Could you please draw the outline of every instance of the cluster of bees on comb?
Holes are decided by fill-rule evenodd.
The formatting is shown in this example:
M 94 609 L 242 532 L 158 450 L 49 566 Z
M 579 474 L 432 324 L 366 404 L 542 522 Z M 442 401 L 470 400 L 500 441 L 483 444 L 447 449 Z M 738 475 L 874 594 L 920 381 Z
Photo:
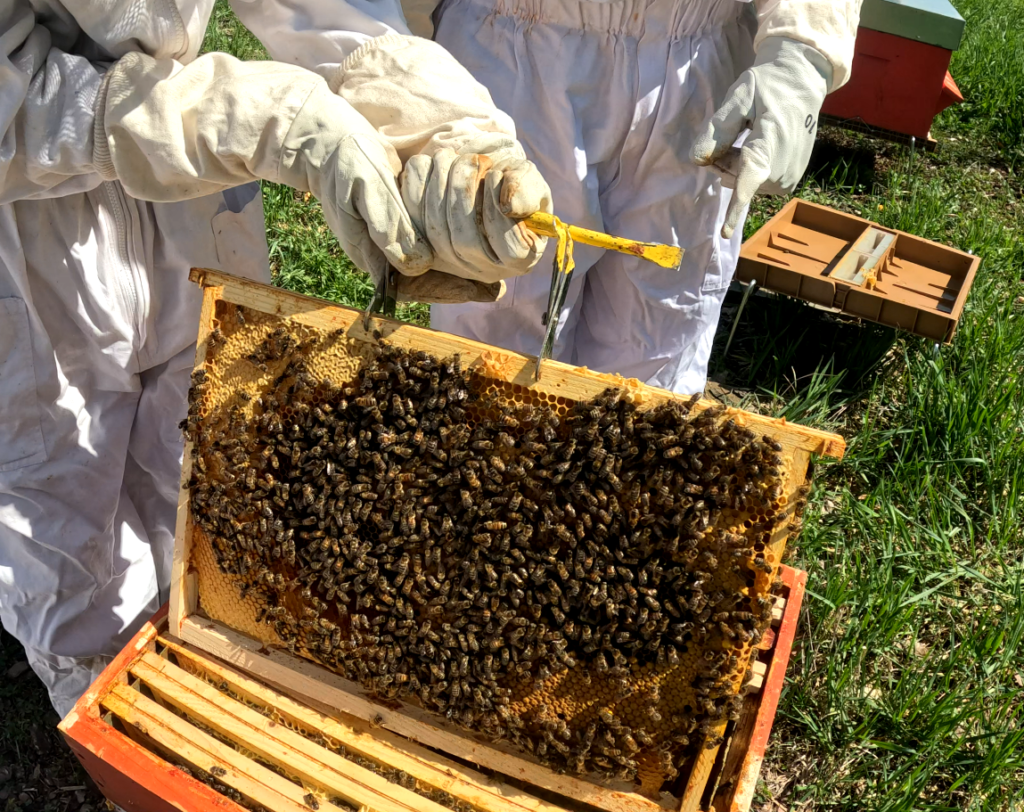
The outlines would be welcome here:
M 205 369 L 195 371 L 184 428 L 193 443 L 190 489 L 191 517 L 211 542 L 219 568 L 238 584 L 240 598 L 261 597 L 257 621 L 272 628 L 280 644 L 362 684 L 384 702 L 413 701 L 489 738 L 509 740 L 556 770 L 635 780 L 652 773 L 671 781 L 682 759 L 739 709 L 738 693 L 750 655 L 770 621 L 776 570 L 768 543 L 781 525 L 797 530 L 807 488 L 788 506 L 782 494 L 785 475 L 780 444 L 743 426 L 721 406 L 699 410 L 680 400 L 642 410 L 626 390 L 616 389 L 560 409 L 548 401 L 516 403 L 456 357 L 443 359 L 379 342 L 352 381 L 338 383 L 311 375 L 305 360 L 316 340 L 303 344 L 280 327 L 246 359 L 263 374 L 262 394 L 204 414 Z M 208 359 L 225 339 L 213 334 Z

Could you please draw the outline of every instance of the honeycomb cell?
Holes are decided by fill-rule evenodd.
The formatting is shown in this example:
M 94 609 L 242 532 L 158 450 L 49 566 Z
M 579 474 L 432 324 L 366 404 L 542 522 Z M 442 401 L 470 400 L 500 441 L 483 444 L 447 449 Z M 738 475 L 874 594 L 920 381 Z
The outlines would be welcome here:
M 417 703 L 477 732 L 509 740 L 555 769 L 615 776 L 658 788 L 700 744 L 702 724 L 726 717 L 752 648 L 770 620 L 770 575 L 754 568 L 779 517 L 763 493 L 785 489 L 786 471 L 769 446 L 719 408 L 691 413 L 686 403 L 646 407 L 643 398 L 618 388 L 585 403 L 488 376 L 502 361 L 463 371 L 460 362 L 361 341 L 221 303 L 216 312 L 220 332 L 195 377 L 185 429 L 193 445 L 188 497 L 195 527 L 190 565 L 198 572 L 200 606 L 206 614 L 253 637 L 324 665 L 386 697 Z

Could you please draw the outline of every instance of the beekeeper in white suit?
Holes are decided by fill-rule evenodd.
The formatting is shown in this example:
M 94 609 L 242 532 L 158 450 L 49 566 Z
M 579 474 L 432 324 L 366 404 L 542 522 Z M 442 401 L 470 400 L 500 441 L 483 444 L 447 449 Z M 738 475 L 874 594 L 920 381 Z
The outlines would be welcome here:
M 23 644 L 57 711 L 63 716 L 135 630 L 167 599 L 182 445 L 178 424 L 184 415 L 199 312 L 199 291 L 187 278 L 191 266 L 215 267 L 269 281 L 268 257 L 258 177 L 314 192 L 345 251 L 362 267 L 378 275 L 389 261 L 406 274 L 399 289 L 412 298 L 447 301 L 496 297 L 504 276 L 527 271 L 544 247 L 505 215 L 551 207 L 548 189 L 515 142 L 511 123 L 467 75 L 452 77 L 451 93 L 490 115 L 455 127 L 421 125 L 399 145 L 405 155 L 473 134 L 490 154 L 485 160 L 463 152 L 450 174 L 459 184 L 423 187 L 448 214 L 448 236 L 427 244 L 409 218 L 398 186 L 399 154 L 334 90 L 355 49 L 390 30 L 406 30 L 398 4 L 347 4 L 323 0 L 235 3 L 257 31 L 291 63 L 241 63 L 222 54 L 196 58 L 214 0 L 0 0 L 0 620 Z M 476 173 L 482 172 L 492 196 L 477 201 Z M 445 260 L 473 256 L 473 272 Z
M 512 116 L 526 151 L 551 187 L 558 216 L 567 222 L 629 238 L 680 245 L 686 252 L 680 271 L 667 270 L 630 256 L 577 246 L 577 267 L 556 337 L 554 358 L 596 370 L 614 372 L 684 394 L 702 393 L 722 302 L 736 267 L 747 205 L 755 193 L 792 191 L 806 169 L 824 96 L 848 80 L 861 0 L 585 0 L 441 0 L 436 37 L 490 92 L 498 107 Z M 508 294 L 494 303 L 434 307 L 431 326 L 531 354 L 539 352 L 550 280 L 547 261 L 530 274 L 510 281 Z M 722 187 L 722 174 L 706 167 L 750 128 L 736 176 L 724 175 L 736 193 Z
M 576 270 L 556 337 L 554 357 L 599 371 L 615 372 L 685 394 L 702 392 L 720 307 L 736 266 L 746 209 L 755 192 L 791 192 L 807 168 L 825 95 L 848 81 L 862 0 L 439 0 L 406 0 L 407 14 L 427 36 L 435 19 L 437 43 L 406 35 L 379 0 L 352 4 L 383 21 L 378 36 L 352 52 L 329 82 L 397 151 L 405 164 L 400 187 L 411 217 L 450 272 L 471 278 L 479 267 L 506 277 L 508 291 L 500 298 L 434 306 L 431 319 L 433 327 L 529 354 L 540 350 L 551 275 L 548 260 L 535 267 L 529 232 L 501 227 L 513 249 L 494 236 L 477 240 L 466 209 L 477 186 L 486 211 L 521 209 L 526 200 L 552 199 L 563 221 L 633 239 L 679 244 L 686 252 L 679 272 L 616 253 L 577 245 Z M 275 60 L 323 65 L 333 52 L 320 34 L 343 26 L 353 8 L 325 0 L 312 15 L 269 2 L 235 3 L 244 23 L 265 39 Z M 522 150 L 538 169 L 498 187 L 500 175 L 484 172 Z M 739 161 L 730 159 L 730 149 L 746 134 Z M 498 205 L 515 189 L 521 196 L 514 207 Z M 506 250 L 530 260 L 512 264 L 503 259 Z M 521 146 L 504 143 L 513 123 Z M 488 100 L 462 68 L 490 91 Z
M 556 348 L 557 357 L 684 391 L 700 390 L 717 313 L 734 264 L 745 205 L 757 189 L 791 187 L 806 167 L 821 99 L 848 76 L 859 1 L 763 0 L 754 8 L 736 0 L 448 0 L 437 12 L 439 45 L 410 35 L 397 0 L 234 0 L 233 7 L 278 63 L 244 64 L 216 55 L 195 58 L 213 0 L 141 3 L 135 0 L 0 0 L 0 619 L 25 647 L 63 714 L 127 637 L 166 597 L 181 442 L 176 426 L 183 412 L 199 298 L 184 279 L 192 264 L 267 278 L 259 196 L 243 182 L 265 177 L 315 192 L 346 252 L 377 279 L 389 261 L 402 272 L 399 288 L 407 297 L 450 303 L 435 308 L 434 325 L 530 353 L 537 351 L 550 271 L 537 265 L 546 243 L 515 223 L 518 217 L 556 205 L 562 219 L 640 239 L 675 241 L 688 250 L 682 272 L 674 273 L 579 248 L 578 271 Z M 751 125 L 732 200 L 708 165 Z

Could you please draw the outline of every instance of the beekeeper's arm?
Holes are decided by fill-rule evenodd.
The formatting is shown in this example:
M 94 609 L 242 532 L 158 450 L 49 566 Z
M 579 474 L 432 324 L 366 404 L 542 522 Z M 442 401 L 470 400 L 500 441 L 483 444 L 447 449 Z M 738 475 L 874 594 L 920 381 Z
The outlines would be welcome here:
M 274 59 L 298 64 L 324 75 L 330 87 L 362 114 L 397 152 L 405 167 L 401 182 L 402 197 L 415 224 L 426 235 L 435 253 L 434 268 L 462 277 L 492 281 L 529 272 L 543 253 L 547 241 L 520 224 L 520 219 L 538 210 L 552 212 L 551 191 L 522 149 L 510 118 L 496 108 L 488 92 L 439 44 L 410 35 L 397 0 L 232 0 L 232 7 L 245 25 L 262 40 Z
M 328 221 L 352 259 L 363 269 L 379 274 L 389 262 L 408 274 L 424 273 L 433 261 L 432 251 L 417 232 L 403 204 L 397 180 L 400 165 L 396 153 L 346 101 L 332 92 L 323 77 L 296 66 L 271 62 L 244 63 L 223 54 L 206 55 L 187 65 L 132 52 L 106 67 L 53 48 L 50 31 L 38 23 L 29 0 L 0 0 L 0 202 L 65 195 L 86 190 L 105 180 L 119 180 L 130 195 L 142 200 L 171 201 L 206 195 L 259 178 L 314 192 L 321 201 Z
M 756 58 L 754 66 L 743 73 L 730 89 L 724 102 L 705 124 L 691 150 L 691 158 L 700 165 L 711 165 L 724 158 L 741 133 L 749 128 L 737 165 L 729 168 L 734 192 L 722 231 L 723 237 L 730 237 L 755 193 L 789 193 L 794 189 L 806 170 L 816 135 L 818 119 L 826 94 L 846 84 L 850 74 L 862 0 L 755 0 L 759 25 L 755 41 Z

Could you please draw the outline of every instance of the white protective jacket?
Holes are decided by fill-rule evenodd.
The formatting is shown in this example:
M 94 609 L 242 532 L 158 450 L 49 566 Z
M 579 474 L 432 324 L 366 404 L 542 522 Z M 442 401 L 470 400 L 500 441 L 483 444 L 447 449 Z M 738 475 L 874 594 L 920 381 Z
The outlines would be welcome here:
M 563 362 L 634 378 L 682 394 L 702 393 L 722 303 L 736 268 L 747 201 L 754 192 L 792 188 L 806 169 L 822 99 L 849 77 L 860 5 L 859 0 L 620 0 L 607 3 L 572 0 L 442 0 L 435 36 L 490 92 L 498 107 L 511 115 L 527 154 L 548 182 L 559 218 L 583 227 L 645 241 L 676 244 L 686 250 L 679 270 L 666 270 L 632 257 L 576 246 L 576 269 L 555 333 L 553 357 Z M 543 259 L 530 274 L 508 280 L 508 293 L 495 303 L 433 307 L 430 321 L 435 328 L 532 355 L 540 348 L 551 275 Z M 727 186 L 712 163 L 719 148 L 728 150 L 746 127 L 751 129 L 733 180 Z M 723 108 L 734 111 L 720 131 L 707 127 Z
M 103 80 L 109 72 L 138 80 L 146 63 L 191 82 L 189 99 L 208 98 L 203 82 L 231 82 L 231 67 L 213 72 L 197 58 L 214 0 L 0 0 L 0 621 L 21 641 L 59 712 L 65 714 L 114 653 L 167 596 L 182 442 L 176 425 L 183 415 L 200 297 L 186 279 L 191 266 L 215 267 L 265 280 L 269 274 L 261 202 L 252 165 L 227 161 L 213 184 L 201 183 L 202 171 L 164 174 L 157 203 L 134 198 L 124 189 L 135 187 L 131 161 L 117 165 L 110 151 Z M 402 62 L 413 72 L 430 67 L 437 52 L 410 35 L 398 0 L 232 0 L 232 7 L 277 60 L 313 70 L 409 152 L 427 148 L 460 126 L 444 118 L 464 115 L 465 100 L 473 99 L 473 130 L 514 135 L 510 118 L 490 106 L 488 94 L 463 79 L 431 89 L 447 103 L 407 104 L 387 51 L 400 48 Z M 758 0 L 758 36 L 785 36 L 808 43 L 829 58 L 835 87 L 846 80 L 852 55 L 851 12 L 857 0 Z M 203 162 L 179 127 L 186 114 L 171 127 L 155 116 L 151 133 L 136 126 L 140 155 L 153 155 L 171 167 L 199 167 Z M 245 134 L 246 109 L 225 110 L 218 135 L 229 154 L 234 133 Z M 612 15 L 620 3 L 579 2 L 578 19 L 608 16 L 592 9 L 604 4 Z M 429 14 L 422 5 L 409 14 L 423 32 Z M 299 106 L 299 100 L 266 98 L 262 105 Z M 681 6 L 702 7 L 713 0 L 674 0 Z M 154 60 L 121 60 L 129 53 L 143 53 Z
M 180 430 L 197 326 L 199 291 L 186 279 L 190 266 L 206 266 L 269 281 L 268 254 L 257 175 L 303 185 L 287 175 L 282 155 L 246 153 L 248 109 L 281 111 L 262 144 L 284 144 L 292 118 L 321 77 L 291 83 L 295 98 L 249 98 L 246 106 L 190 117 L 217 96 L 216 82 L 232 83 L 245 66 L 227 59 L 197 58 L 214 0 L 66 0 L 0 0 L 0 621 L 25 645 L 30 662 L 62 716 L 141 623 L 167 599 L 181 453 Z M 364 41 L 404 26 L 397 3 L 330 4 L 334 22 L 310 38 L 318 65 L 336 65 Z M 241 3 L 243 15 L 273 23 L 257 29 L 268 45 L 321 18 L 323 1 Z M 131 106 L 131 84 L 173 74 L 184 90 L 179 98 L 148 94 L 145 103 L 164 98 L 171 115 L 131 122 L 130 109 L 109 120 L 106 94 Z M 216 155 L 196 150 L 199 143 L 217 144 Z

